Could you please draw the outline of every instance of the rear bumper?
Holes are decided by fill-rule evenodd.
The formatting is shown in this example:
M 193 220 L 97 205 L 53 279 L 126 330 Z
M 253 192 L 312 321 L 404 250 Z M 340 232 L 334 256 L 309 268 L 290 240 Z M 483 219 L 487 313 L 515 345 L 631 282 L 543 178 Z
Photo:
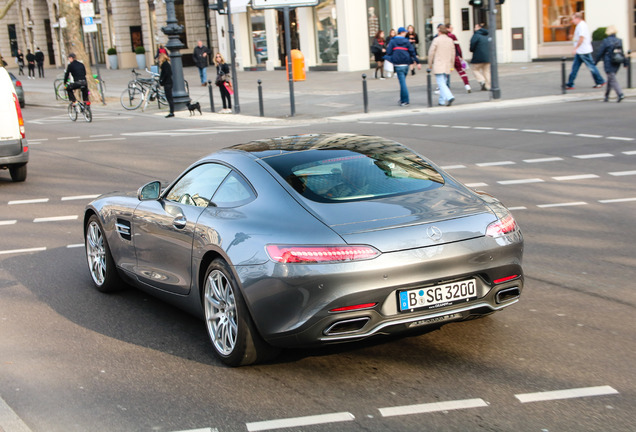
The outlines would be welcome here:
M 26 139 L 18 140 L 0 141 L 0 168 L 6 168 L 10 165 L 14 165 L 27 163 L 29 159 L 29 152 Z

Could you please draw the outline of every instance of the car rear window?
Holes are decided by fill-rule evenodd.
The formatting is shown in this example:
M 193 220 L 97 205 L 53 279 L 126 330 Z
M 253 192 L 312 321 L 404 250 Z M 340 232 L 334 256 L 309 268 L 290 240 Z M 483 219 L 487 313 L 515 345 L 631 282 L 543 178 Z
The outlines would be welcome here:
M 322 149 L 279 154 L 262 159 L 268 164 L 296 191 L 303 196 L 316 202 L 337 202 L 363 200 L 396 195 L 412 193 L 433 189 L 443 185 L 444 180 L 440 173 L 413 152 L 380 152 L 372 154 L 364 154 L 349 150 L 339 149 Z

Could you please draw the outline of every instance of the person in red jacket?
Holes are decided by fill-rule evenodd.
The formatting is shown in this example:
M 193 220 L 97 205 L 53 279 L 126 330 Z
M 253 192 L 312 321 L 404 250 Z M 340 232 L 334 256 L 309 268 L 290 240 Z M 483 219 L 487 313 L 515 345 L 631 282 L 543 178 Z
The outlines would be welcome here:
M 446 26 L 449 31 L 448 36 L 454 41 L 455 45 L 456 54 L 454 66 L 456 70 L 463 82 L 467 93 L 471 93 L 471 88 L 468 77 L 466 71 L 464 67 L 465 61 L 464 63 L 462 51 L 458 40 L 456 36 L 452 33 L 453 29 L 450 23 L 446 25 Z

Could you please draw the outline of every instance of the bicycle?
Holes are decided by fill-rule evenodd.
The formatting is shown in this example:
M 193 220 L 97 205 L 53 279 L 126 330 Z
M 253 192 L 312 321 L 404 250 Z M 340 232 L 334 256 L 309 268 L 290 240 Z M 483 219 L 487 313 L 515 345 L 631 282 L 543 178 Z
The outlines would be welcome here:
M 157 100 L 158 108 L 168 105 L 164 92 L 160 87 L 158 80 L 159 75 L 151 72 L 153 77 L 149 79 L 138 78 L 140 74 L 133 70 L 133 74 L 135 75 L 135 79 L 129 82 L 128 86 L 122 93 L 120 97 L 120 102 L 123 108 L 127 110 L 134 110 L 143 105 L 142 111 L 145 111 L 150 101 Z
M 53 83 L 56 99 L 56 100 L 60 100 L 68 101 L 68 96 L 63 78 L 57 78 Z M 99 89 L 100 83 L 99 76 L 93 73 L 93 77 L 95 80 Z M 106 91 L 106 83 L 102 78 L 101 83 L 102 89 L 105 94 Z
M 70 102 L 67 109 L 69 117 L 72 121 L 76 121 L 80 113 L 82 114 L 86 122 L 92 122 L 92 117 L 93 119 L 92 112 L 90 102 L 86 101 L 78 101 L 76 102 Z M 88 92 L 88 93 L 90 97 L 90 92 Z

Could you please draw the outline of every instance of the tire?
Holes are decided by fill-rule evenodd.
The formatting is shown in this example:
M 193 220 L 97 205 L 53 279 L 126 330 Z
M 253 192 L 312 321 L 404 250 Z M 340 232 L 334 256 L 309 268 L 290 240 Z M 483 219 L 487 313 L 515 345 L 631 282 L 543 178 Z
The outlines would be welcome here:
M 85 105 L 83 112 L 83 115 L 86 122 L 92 122 L 92 111 L 90 105 Z
M 96 215 L 92 215 L 89 219 L 85 231 L 85 248 L 89 272 L 97 290 L 101 292 L 112 292 L 122 289 L 123 283 L 118 273 L 103 230 L 101 223 Z
M 279 351 L 264 342 L 256 330 L 239 288 L 227 263 L 221 259 L 216 259 L 209 266 L 206 273 L 203 291 L 203 303 L 205 316 L 206 328 L 216 356 L 225 364 L 232 367 L 247 365 L 266 360 L 274 356 Z
M 68 101 L 68 95 L 66 89 L 65 89 L 63 80 L 60 80 L 60 81 L 55 87 L 56 96 L 61 99 L 65 101 Z
M 78 116 L 76 107 L 72 105 L 72 103 L 68 105 L 68 113 L 69 117 L 72 121 L 76 121 Z
M 10 175 L 12 179 L 13 182 L 23 182 L 26 180 L 27 174 L 27 164 L 25 163 L 26 164 L 12 165 L 9 167 Z
M 133 86 L 129 87 L 123 91 L 120 97 L 120 102 L 123 108 L 127 110 L 134 110 L 138 108 L 142 103 L 144 99 L 144 92 L 139 86 Z

